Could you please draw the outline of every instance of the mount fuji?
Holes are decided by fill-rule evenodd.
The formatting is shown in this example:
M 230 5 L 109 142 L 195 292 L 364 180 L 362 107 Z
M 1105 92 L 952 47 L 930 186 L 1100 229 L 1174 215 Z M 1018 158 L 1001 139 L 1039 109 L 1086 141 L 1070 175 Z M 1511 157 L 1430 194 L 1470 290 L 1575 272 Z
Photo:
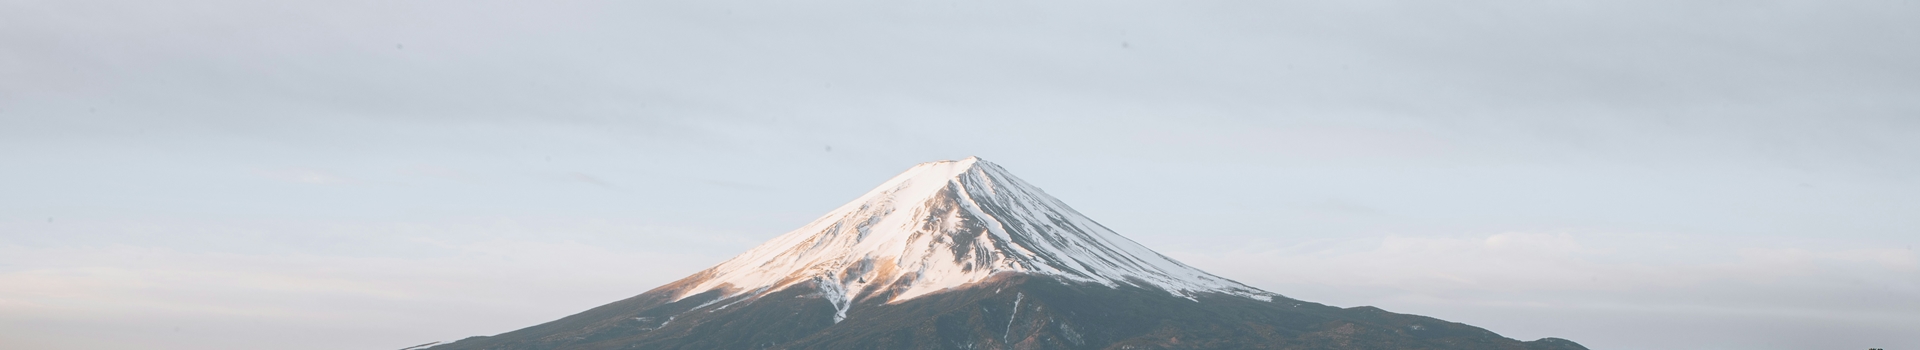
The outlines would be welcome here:
M 1415 315 L 1397 314 L 1371 307 L 1340 308 L 1288 298 L 1202 271 L 1157 253 L 1110 230 L 994 164 L 975 157 L 919 164 L 816 220 L 713 267 L 639 295 L 550 322 L 494 336 L 470 338 L 430 348 L 436 350 L 661 349 L 1486 349 L 1585 350 L 1580 344 L 1557 338 L 1520 342 L 1477 327 Z

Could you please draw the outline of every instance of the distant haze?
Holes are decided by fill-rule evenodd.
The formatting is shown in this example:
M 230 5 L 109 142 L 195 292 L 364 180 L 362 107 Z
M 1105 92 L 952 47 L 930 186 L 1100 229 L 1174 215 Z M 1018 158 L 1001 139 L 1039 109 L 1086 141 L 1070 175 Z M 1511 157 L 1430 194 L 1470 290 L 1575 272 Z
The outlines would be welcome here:
M 1566 337 L 1596 349 L 1920 349 L 1920 81 L 1920 4 L 1912 1 L 1000 1 L 191 1 L 0 0 L 0 349 L 389 349 L 517 329 L 633 295 L 719 262 L 826 213 L 917 162 L 986 157 L 1122 235 L 1194 267 L 1289 297 L 1341 306 L 1370 305 L 1480 326 L 1513 338 Z

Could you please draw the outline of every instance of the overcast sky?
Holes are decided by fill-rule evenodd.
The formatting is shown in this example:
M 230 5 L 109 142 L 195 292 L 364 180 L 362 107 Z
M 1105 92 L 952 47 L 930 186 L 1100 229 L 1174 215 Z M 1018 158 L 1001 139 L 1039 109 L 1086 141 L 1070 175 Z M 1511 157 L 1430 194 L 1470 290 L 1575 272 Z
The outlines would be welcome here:
M 981 155 L 1127 236 L 1196 267 L 1291 297 L 1341 306 L 1370 305 L 1480 326 L 1520 340 L 1562 336 L 1596 349 L 1903 349 L 1920 343 L 1920 82 L 1920 4 L 1913 1 L 951 1 L 182 1 L 0 0 L 0 349 L 387 349 L 514 330 L 624 298 L 710 266 L 823 214 L 918 162 Z

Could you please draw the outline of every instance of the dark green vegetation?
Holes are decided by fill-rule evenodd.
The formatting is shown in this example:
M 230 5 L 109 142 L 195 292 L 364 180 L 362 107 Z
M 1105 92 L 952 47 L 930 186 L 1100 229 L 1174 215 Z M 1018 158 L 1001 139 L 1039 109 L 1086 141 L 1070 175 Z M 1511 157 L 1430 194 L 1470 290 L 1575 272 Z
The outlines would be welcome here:
M 1202 296 L 1191 300 L 1153 289 L 1063 283 L 1050 278 L 1007 273 L 965 289 L 919 297 L 891 305 L 882 304 L 886 294 L 870 295 L 849 309 L 845 321 L 833 323 L 834 306 L 805 284 L 752 299 L 740 298 L 717 300 L 715 291 L 671 302 L 667 300 L 685 284 L 677 283 L 559 320 L 491 337 L 475 337 L 431 348 L 435 350 L 662 349 L 1272 349 L 1462 349 L 1585 350 L 1575 342 L 1554 338 L 1522 342 L 1480 328 L 1422 316 L 1391 313 L 1374 307 L 1340 308 L 1284 298 L 1262 301 L 1227 295 Z

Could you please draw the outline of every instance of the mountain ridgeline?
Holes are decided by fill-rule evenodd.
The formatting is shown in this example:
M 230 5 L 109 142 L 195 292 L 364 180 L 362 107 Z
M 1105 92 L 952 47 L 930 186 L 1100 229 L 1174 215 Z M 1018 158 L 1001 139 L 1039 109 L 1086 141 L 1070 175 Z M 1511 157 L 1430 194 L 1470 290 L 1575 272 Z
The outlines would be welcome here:
M 763 349 L 1470 349 L 1585 350 L 1580 344 L 1556 338 L 1520 342 L 1477 327 L 1422 316 L 1393 313 L 1371 307 L 1340 308 L 1288 298 L 1204 272 L 1157 253 L 1102 226 L 994 164 L 975 158 L 919 164 L 815 221 L 713 267 L 639 295 L 550 322 L 494 336 L 474 337 L 430 348 L 434 350 Z

